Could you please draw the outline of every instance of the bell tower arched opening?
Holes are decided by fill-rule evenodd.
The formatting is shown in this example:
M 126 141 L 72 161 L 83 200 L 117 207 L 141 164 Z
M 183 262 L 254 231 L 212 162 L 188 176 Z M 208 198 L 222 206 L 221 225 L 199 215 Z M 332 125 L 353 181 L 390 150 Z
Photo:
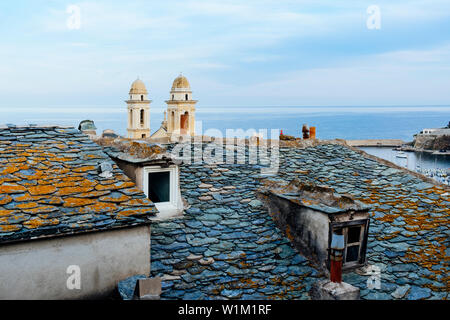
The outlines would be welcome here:
M 175 113 L 173 110 L 171 113 L 170 122 L 172 131 L 175 130 Z
M 143 126 L 144 124 L 144 111 L 142 108 L 140 111 L 140 125 Z
M 189 131 L 189 113 L 186 111 L 182 116 L 181 114 L 180 121 L 180 133 L 183 135 L 187 134 Z

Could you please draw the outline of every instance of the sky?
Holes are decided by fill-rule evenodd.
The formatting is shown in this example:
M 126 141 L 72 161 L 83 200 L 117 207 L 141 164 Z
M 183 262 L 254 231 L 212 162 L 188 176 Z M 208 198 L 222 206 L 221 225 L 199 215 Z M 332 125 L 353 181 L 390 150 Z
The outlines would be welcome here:
M 145 82 L 153 105 L 162 107 L 169 94 L 173 79 L 181 72 L 189 79 L 198 107 L 207 108 L 235 106 L 341 106 L 450 105 L 450 0 L 328 0 L 256 0 L 234 1 L 219 0 L 111 1 L 63 1 L 0 1 L 0 108 L 36 107 L 44 108 L 109 106 L 113 108 L 123 108 L 132 82 L 138 77 Z

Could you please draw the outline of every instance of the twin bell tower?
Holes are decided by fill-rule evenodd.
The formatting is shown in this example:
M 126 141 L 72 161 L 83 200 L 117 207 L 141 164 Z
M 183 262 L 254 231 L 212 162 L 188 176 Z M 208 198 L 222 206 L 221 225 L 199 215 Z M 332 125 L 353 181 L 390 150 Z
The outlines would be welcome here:
M 129 93 L 129 100 L 125 100 L 127 104 L 128 122 L 127 130 L 129 139 L 137 139 L 171 137 L 172 135 L 191 136 L 195 136 L 195 106 L 198 100 L 193 100 L 191 88 L 188 79 L 180 74 L 174 81 L 170 93 L 169 100 L 166 100 L 167 107 L 161 127 L 152 135 L 150 135 L 150 106 L 151 100 L 148 99 L 148 92 L 144 83 L 139 78 L 132 83 Z

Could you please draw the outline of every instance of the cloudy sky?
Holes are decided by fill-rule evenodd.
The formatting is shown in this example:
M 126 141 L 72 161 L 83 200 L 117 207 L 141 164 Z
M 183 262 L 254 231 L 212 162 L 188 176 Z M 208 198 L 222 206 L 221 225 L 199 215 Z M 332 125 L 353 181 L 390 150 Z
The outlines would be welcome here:
M 303 0 L 293 1 L 273 0 L 217 1 L 176 0 L 154 1 L 63 1 L 0 1 L 0 108 L 22 107 L 105 106 L 123 107 L 131 82 L 138 76 L 147 84 L 154 105 L 161 106 L 168 97 L 172 81 L 181 71 L 189 80 L 201 107 L 237 106 L 426 105 L 450 105 L 450 0 Z M 375 5 L 380 11 L 380 29 L 375 28 L 373 12 L 367 9 Z M 80 10 L 80 27 L 77 28 L 76 10 L 68 10 L 74 6 Z

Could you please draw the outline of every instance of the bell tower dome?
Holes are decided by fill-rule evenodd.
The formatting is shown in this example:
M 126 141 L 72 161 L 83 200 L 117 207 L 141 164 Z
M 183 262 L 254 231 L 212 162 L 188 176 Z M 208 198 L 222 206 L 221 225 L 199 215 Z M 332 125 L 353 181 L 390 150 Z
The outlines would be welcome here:
M 127 130 L 128 134 L 128 138 L 135 139 L 139 139 L 148 138 L 150 135 L 150 106 L 151 100 L 148 100 L 148 94 L 147 90 L 143 81 L 142 82 L 139 78 L 132 83 L 131 88 L 129 92 L 129 100 L 126 100 L 127 105 L 128 121 L 128 125 Z
M 189 81 L 181 73 L 173 82 L 170 94 L 170 98 L 166 101 L 167 107 L 167 133 L 170 135 L 174 134 L 195 136 L 195 107 L 197 100 L 192 100 L 192 93 Z

